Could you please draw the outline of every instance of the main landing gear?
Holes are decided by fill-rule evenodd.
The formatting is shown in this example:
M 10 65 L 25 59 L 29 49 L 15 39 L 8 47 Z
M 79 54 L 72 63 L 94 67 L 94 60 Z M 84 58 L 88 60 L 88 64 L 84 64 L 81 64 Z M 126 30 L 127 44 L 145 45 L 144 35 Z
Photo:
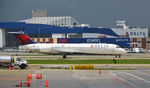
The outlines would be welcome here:
M 115 58 L 121 58 L 121 55 L 115 55 Z
M 66 59 L 67 57 L 67 55 L 63 55 L 63 58 Z

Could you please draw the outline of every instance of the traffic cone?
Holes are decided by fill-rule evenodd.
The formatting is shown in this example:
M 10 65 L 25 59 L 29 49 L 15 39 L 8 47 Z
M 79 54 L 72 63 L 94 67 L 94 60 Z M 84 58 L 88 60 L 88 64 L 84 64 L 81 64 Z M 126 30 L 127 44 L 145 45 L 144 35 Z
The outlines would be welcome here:
M 11 64 L 10 66 L 10 71 L 11 69 Z
M 32 74 L 30 74 L 30 81 L 32 78 Z
M 30 87 L 30 83 L 28 79 L 27 84 L 27 85 L 25 86 Z
M 48 83 L 46 79 L 45 87 L 48 87 Z
M 42 74 L 40 74 L 40 79 L 42 79 Z
M 20 82 L 20 87 L 22 87 L 22 79 Z
M 37 73 L 36 75 L 36 80 L 37 78 Z
M 39 79 L 39 74 L 36 74 L 36 79 Z
M 37 79 L 39 79 L 39 73 L 37 76 Z
M 30 79 L 29 74 L 28 72 L 28 75 L 27 80 L 29 80 Z
M 101 70 L 99 70 L 99 75 L 101 75 Z
M 101 79 L 101 70 L 99 70 L 99 76 Z

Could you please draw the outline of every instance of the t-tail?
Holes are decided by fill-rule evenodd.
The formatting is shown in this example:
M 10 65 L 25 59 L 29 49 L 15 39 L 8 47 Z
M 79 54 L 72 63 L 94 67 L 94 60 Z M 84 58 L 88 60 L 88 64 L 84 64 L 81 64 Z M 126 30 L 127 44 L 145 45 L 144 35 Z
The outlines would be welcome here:
M 33 44 L 36 43 L 32 41 L 29 36 L 24 33 L 25 32 L 20 31 L 18 32 L 7 32 L 10 34 L 14 34 L 17 39 L 21 45 Z

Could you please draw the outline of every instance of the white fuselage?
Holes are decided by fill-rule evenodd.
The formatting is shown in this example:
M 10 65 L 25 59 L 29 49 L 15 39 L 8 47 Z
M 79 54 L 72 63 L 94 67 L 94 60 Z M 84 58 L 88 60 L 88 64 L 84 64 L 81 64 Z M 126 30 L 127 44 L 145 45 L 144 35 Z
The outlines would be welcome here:
M 108 55 L 106 54 L 111 55 L 120 55 L 125 53 L 127 52 L 123 49 L 114 44 L 100 44 L 102 43 L 94 44 L 50 44 L 42 43 L 39 43 L 35 44 L 31 44 L 19 46 L 19 49 L 23 49 L 28 51 L 31 52 L 45 53 L 48 54 L 72 54 L 76 53 L 89 54 L 95 54 Z

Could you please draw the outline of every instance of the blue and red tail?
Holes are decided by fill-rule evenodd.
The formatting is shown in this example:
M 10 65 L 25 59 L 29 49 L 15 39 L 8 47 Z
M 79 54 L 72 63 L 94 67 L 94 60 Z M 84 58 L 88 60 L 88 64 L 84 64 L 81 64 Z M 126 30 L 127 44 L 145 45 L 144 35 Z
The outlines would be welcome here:
M 14 34 L 17 39 L 21 45 L 33 44 L 36 43 L 32 41 L 28 35 L 24 34 L 24 32 L 9 32 L 7 33 Z

